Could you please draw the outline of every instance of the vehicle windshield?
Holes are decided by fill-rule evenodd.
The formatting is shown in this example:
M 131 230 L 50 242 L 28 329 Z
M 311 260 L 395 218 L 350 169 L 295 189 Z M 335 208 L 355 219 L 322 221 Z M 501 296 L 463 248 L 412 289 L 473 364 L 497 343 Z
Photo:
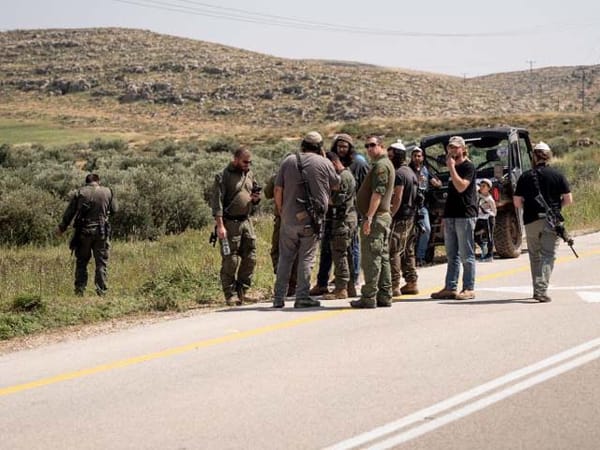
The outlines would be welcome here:
M 478 178 L 488 178 L 501 177 L 503 172 L 508 168 L 509 148 L 509 144 L 508 139 L 492 139 L 472 138 L 474 139 L 466 139 L 469 152 L 469 158 L 476 167 Z M 428 166 L 433 174 L 438 176 L 443 182 L 447 182 L 449 177 L 448 169 L 446 166 L 446 150 L 443 142 L 439 142 L 424 149 Z

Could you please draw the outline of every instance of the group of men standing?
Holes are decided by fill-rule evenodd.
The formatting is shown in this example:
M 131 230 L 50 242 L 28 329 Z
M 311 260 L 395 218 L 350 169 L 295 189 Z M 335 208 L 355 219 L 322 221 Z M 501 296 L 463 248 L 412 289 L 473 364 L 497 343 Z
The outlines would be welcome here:
M 313 131 L 304 136 L 299 151 L 285 157 L 272 181 L 270 192 L 275 201 L 275 221 L 272 255 L 276 277 L 272 307 L 282 308 L 286 296 L 295 295 L 294 308 L 316 307 L 321 303 L 310 295 L 323 294 L 325 299 L 357 298 L 349 303 L 354 308 L 390 307 L 393 296 L 418 293 L 415 251 L 419 252 L 420 244 L 415 241 L 415 224 L 418 216 L 421 221 L 424 207 L 418 196 L 424 182 L 438 188 L 441 181 L 429 177 L 422 163 L 422 151 L 417 147 L 411 151 L 411 167 L 407 165 L 406 148 L 398 141 L 385 149 L 381 136 L 371 135 L 366 138 L 365 148 L 371 163 L 370 168 L 362 155 L 355 152 L 352 138 L 345 134 L 337 135 L 329 152 L 323 152 L 323 136 Z M 251 170 L 252 153 L 242 146 L 234 152 L 233 159 L 215 178 L 211 205 L 215 223 L 215 232 L 221 244 L 222 262 L 220 276 L 226 303 L 231 306 L 242 304 L 250 287 L 256 263 L 256 238 L 250 217 L 256 210 L 261 198 L 261 190 Z M 553 153 L 548 145 L 540 141 L 533 149 L 533 167 L 518 179 L 513 202 L 517 209 L 523 208 L 533 287 L 533 298 L 541 302 L 551 301 L 547 291 L 558 244 L 557 230 L 548 219 L 550 214 L 560 217 L 561 208 L 573 202 L 568 182 L 560 172 L 548 165 Z M 462 136 L 452 136 L 448 142 L 446 163 L 450 175 L 444 214 L 444 236 L 446 255 L 448 260 L 444 288 L 430 295 L 433 299 L 475 299 L 475 253 L 474 232 L 477 215 L 476 170 L 469 158 L 468 148 Z M 84 186 L 75 192 L 55 232 L 61 236 L 73 220 L 75 230 L 70 245 L 76 257 L 75 294 L 84 295 L 88 279 L 87 266 L 93 255 L 96 265 L 94 285 L 99 296 L 107 292 L 107 271 L 111 232 L 108 218 L 118 210 L 112 190 L 100 185 L 100 176 L 91 172 L 86 177 Z M 318 284 L 310 289 L 310 280 L 319 239 L 322 243 Z M 335 288 L 330 294 L 327 288 L 332 261 L 335 268 Z M 364 282 L 358 297 L 357 289 L 359 262 L 364 275 Z M 462 264 L 462 290 L 458 292 L 458 280 Z M 400 288 L 401 276 L 407 283 Z
M 283 308 L 286 296 L 295 295 L 294 308 L 316 307 L 321 304 L 314 296 L 322 295 L 324 299 L 358 298 L 349 302 L 353 308 L 390 307 L 393 296 L 418 293 L 415 257 L 415 220 L 422 205 L 417 204 L 419 180 L 414 170 L 408 166 L 406 148 L 400 142 L 385 148 L 381 136 L 371 135 L 366 138 L 365 149 L 371 164 L 359 153 L 355 151 L 353 139 L 347 134 L 336 134 L 329 152 L 324 152 L 322 135 L 312 131 L 302 139 L 299 151 L 286 156 L 264 192 L 275 201 L 275 223 L 272 256 L 276 277 L 273 295 L 273 307 Z M 249 150 L 239 149 L 228 167 L 216 177 L 212 207 L 219 239 L 229 247 L 223 254 L 221 281 L 227 305 L 241 304 L 250 283 L 255 262 L 255 238 L 248 218 L 260 200 L 260 194 L 251 194 L 254 177 L 249 166 L 251 156 Z M 316 285 L 311 288 L 310 279 L 320 241 L 319 268 Z M 333 292 L 328 287 L 332 264 L 335 279 Z M 360 268 L 363 272 L 364 281 L 359 294 L 357 290 Z M 400 287 L 402 276 L 407 283 Z

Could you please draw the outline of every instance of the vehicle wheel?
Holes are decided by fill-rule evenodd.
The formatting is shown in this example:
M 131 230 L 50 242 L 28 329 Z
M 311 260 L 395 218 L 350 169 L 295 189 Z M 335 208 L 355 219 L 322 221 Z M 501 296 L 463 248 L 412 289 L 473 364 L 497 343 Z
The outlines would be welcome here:
M 516 258 L 521 254 L 522 240 L 522 235 L 519 231 L 518 220 L 514 210 L 506 210 L 504 211 L 499 211 L 497 217 L 494 232 L 494 244 L 496 251 L 500 257 L 509 258 Z

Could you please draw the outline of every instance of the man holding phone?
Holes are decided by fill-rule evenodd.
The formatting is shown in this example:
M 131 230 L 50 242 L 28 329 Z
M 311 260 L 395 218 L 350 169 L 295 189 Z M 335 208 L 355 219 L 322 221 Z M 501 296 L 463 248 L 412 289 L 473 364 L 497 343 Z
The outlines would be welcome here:
M 475 252 L 474 232 L 477 216 L 476 170 L 474 165 L 468 158 L 468 149 L 464 139 L 460 136 L 452 136 L 447 146 L 446 161 L 450 176 L 447 199 L 444 212 L 444 239 L 447 258 L 447 269 L 444 288 L 440 291 L 431 294 L 431 298 L 438 299 L 447 299 L 466 300 L 475 298 L 474 288 L 476 259 Z M 461 264 L 463 268 L 462 291 L 458 293 L 458 280 Z

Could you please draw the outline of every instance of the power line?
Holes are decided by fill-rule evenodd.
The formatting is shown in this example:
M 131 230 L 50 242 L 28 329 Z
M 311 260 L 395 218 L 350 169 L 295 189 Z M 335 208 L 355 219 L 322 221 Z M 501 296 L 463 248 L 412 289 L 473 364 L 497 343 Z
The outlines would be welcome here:
M 509 37 L 535 34 L 534 30 L 518 30 L 502 32 L 471 33 L 440 33 L 394 30 L 335 24 L 324 22 L 312 21 L 291 17 L 260 13 L 242 9 L 225 7 L 188 0 L 173 0 L 180 3 L 156 0 L 112 0 L 116 2 L 147 8 L 176 12 L 186 14 L 240 22 L 275 26 L 308 31 L 320 31 L 367 35 L 388 36 L 419 37 L 463 38 L 482 37 Z M 185 4 L 196 5 L 187 7 Z

